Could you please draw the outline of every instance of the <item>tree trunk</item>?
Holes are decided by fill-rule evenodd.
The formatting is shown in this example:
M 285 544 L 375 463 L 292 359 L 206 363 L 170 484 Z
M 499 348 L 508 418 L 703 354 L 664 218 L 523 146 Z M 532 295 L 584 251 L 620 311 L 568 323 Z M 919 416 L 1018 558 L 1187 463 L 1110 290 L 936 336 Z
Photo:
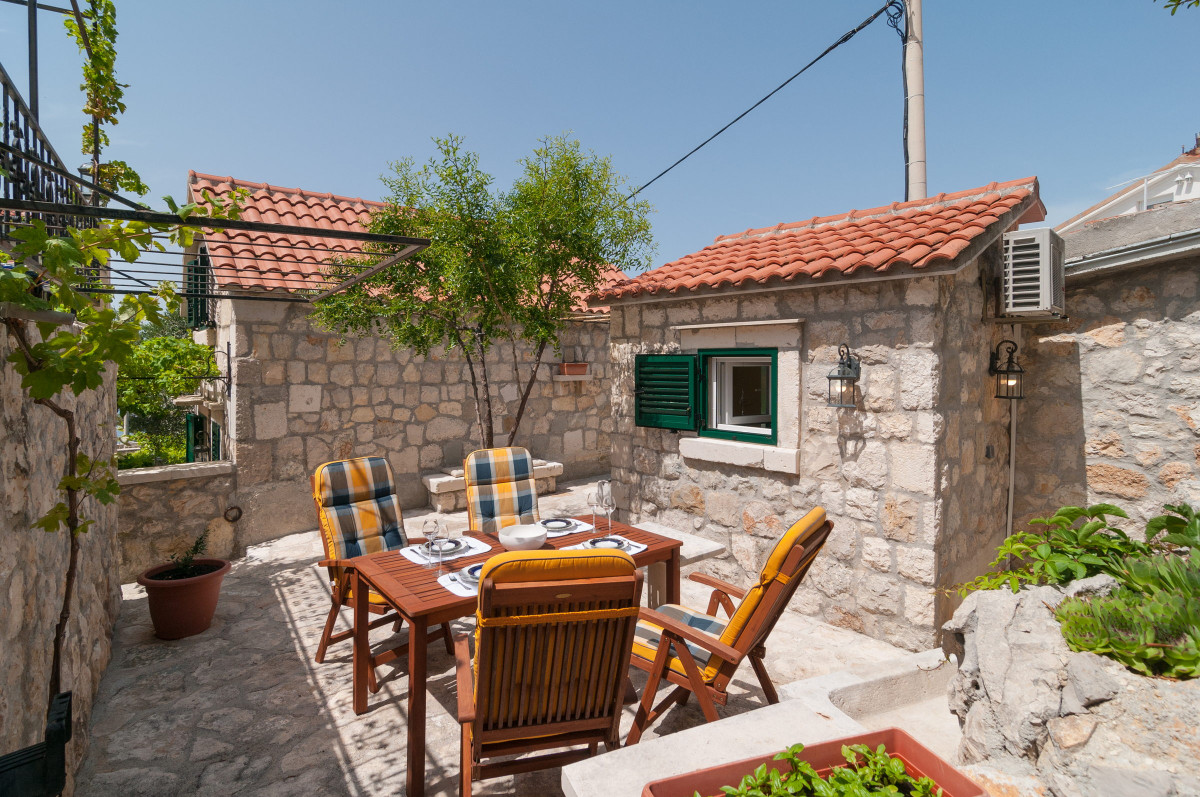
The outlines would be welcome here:
M 483 345 L 481 333 L 477 330 L 474 334 L 476 342 L 479 347 L 480 373 L 484 405 L 486 410 L 486 421 L 485 448 L 494 448 L 494 424 L 493 407 L 491 398 L 487 364 L 487 355 Z
M 520 401 L 508 439 L 508 445 L 512 446 L 516 438 L 529 396 L 535 383 L 545 349 L 547 345 L 546 341 L 542 341 L 537 348 L 529 379 L 522 393 Z
M 485 418 L 484 405 L 481 399 L 480 392 L 479 377 L 476 371 L 473 354 L 459 335 L 457 341 L 464 354 L 464 358 L 467 363 L 476 411 L 476 422 L 483 448 L 491 448 L 493 444 L 490 410 L 487 414 L 486 423 Z

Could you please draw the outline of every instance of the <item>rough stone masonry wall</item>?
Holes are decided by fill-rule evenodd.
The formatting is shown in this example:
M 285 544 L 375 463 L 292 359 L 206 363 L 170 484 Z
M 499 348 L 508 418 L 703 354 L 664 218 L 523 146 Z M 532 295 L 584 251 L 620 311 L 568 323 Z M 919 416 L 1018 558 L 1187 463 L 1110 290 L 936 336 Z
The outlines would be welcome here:
M 977 265 L 972 264 L 957 277 L 932 277 L 694 300 L 617 304 L 612 310 L 614 435 L 613 477 L 620 503 L 633 522 L 649 518 L 723 543 L 731 554 L 705 564 L 716 575 L 743 584 L 756 575 L 778 535 L 812 506 L 823 505 L 836 527 L 792 604 L 794 609 L 911 649 L 931 648 L 937 638 L 934 587 L 950 575 L 969 551 L 942 516 L 942 502 L 954 498 L 957 521 L 968 515 L 973 502 L 990 508 L 1000 501 L 988 491 L 1004 491 L 1007 482 L 988 477 L 994 467 L 979 468 L 978 458 L 1003 418 L 990 408 L 977 418 L 979 370 L 987 371 L 985 333 L 971 329 L 972 319 L 980 318 Z M 801 413 L 800 475 L 686 459 L 679 455 L 680 434 L 635 426 L 633 412 L 633 364 L 636 353 L 679 351 L 678 338 L 671 325 L 803 318 L 801 407 L 779 410 Z M 843 341 L 862 359 L 862 406 L 854 411 L 826 406 L 827 377 Z M 945 381 L 947 352 L 965 341 L 970 351 L 951 361 L 964 372 L 961 381 Z M 944 451 L 948 417 L 959 417 L 954 452 Z M 964 451 L 976 466 L 960 467 Z
M 1016 527 L 1022 529 L 1029 518 L 1050 514 L 1060 506 L 1108 502 L 1121 506 L 1131 514 L 1130 530 L 1137 534 L 1148 518 L 1161 513 L 1164 503 L 1200 501 L 1200 258 L 1177 263 L 1129 270 L 1098 279 L 1070 282 L 1066 300 L 1070 322 L 1030 327 L 1020 354 L 1026 373 L 1026 398 L 1019 410 Z
M 11 336 L 0 329 L 0 593 L 5 599 L 0 619 L 0 650 L 4 651 L 0 673 L 0 754 L 43 741 L 54 632 L 61 606 L 70 540 L 65 532 L 49 533 L 30 526 L 60 500 L 56 487 L 64 472 L 67 434 L 64 422 L 47 408 L 32 403 L 20 387 L 20 378 L 5 360 L 13 349 Z M 111 652 L 111 632 L 120 607 L 116 536 L 117 505 L 102 506 L 90 499 L 84 501 L 80 513 L 95 522 L 81 538 L 78 575 L 64 649 L 63 689 L 73 691 L 73 735 L 68 754 L 68 773 L 73 773 L 86 749 L 92 702 Z M 75 400 L 69 393 L 57 400 L 76 411 L 83 452 L 95 458 L 111 457 L 114 449 L 115 389 L 111 372 L 101 387 Z
M 943 408 L 944 429 L 939 466 L 938 503 L 941 511 L 940 532 L 935 545 L 939 587 L 947 587 L 968 581 L 987 570 L 997 547 L 1008 534 L 1007 507 L 1010 456 L 1010 417 L 1014 401 L 995 398 L 994 376 L 989 375 L 989 357 L 998 342 L 1012 334 L 1012 328 L 985 321 L 985 298 L 980 286 L 980 267 L 993 275 L 999 268 L 997 248 L 988 250 L 976 265 L 942 281 L 938 305 L 941 333 L 939 381 L 934 406 Z M 938 626 L 949 618 L 961 600 L 953 589 L 934 594 L 933 608 Z
M 205 531 L 209 533 L 205 555 L 226 559 L 241 553 L 235 542 L 235 525 L 224 518 L 225 510 L 236 505 L 234 465 L 230 462 L 221 461 L 124 470 L 118 476 L 122 489 L 119 499 L 119 554 L 121 583 L 133 582 L 145 570 L 169 561 L 169 557 L 186 549 Z
M 460 465 L 465 454 L 480 446 L 474 425 L 475 409 L 466 363 L 459 355 L 435 351 L 425 358 L 392 347 L 381 338 L 349 338 L 345 345 L 310 322 L 305 305 L 237 300 L 218 302 L 218 347 L 230 338 L 234 353 L 234 415 L 226 431 L 237 468 L 237 491 L 244 514 L 238 525 L 238 543 L 244 545 L 315 527 L 309 480 L 317 465 L 327 461 L 365 455 L 385 455 L 392 465 L 402 506 L 417 507 L 429 502 L 420 475 Z M 607 323 L 590 321 L 572 323 L 563 340 L 566 356 L 578 349 L 594 373 L 590 381 L 558 382 L 551 378 L 558 358 L 548 350 L 527 405 L 516 444 L 528 448 L 535 457 L 562 462 L 567 480 L 608 471 L 610 432 Z M 511 376 L 512 350 L 498 345 L 490 370 L 497 423 L 516 410 L 520 394 Z M 531 362 L 531 351 L 518 349 L 522 362 Z M 507 435 L 496 435 L 501 445 Z

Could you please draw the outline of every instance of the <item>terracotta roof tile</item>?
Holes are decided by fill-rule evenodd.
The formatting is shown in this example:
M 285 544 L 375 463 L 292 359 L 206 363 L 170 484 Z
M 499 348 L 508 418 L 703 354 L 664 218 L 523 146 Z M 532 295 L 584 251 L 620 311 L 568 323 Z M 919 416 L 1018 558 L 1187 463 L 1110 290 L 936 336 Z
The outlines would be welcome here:
M 829 275 L 852 275 L 865 270 L 881 275 L 905 268 L 918 269 L 950 263 L 984 234 L 999 234 L 1018 221 L 1041 221 L 1046 213 L 1038 197 L 1037 179 L 1032 177 L 926 199 L 765 227 L 716 238 L 713 244 L 697 252 L 597 293 L 596 299 L 608 300 L 663 293 L 673 294 L 701 289 L 737 288 L 769 283 L 803 282 Z
M 260 289 L 294 291 L 326 285 L 320 269 L 328 259 L 339 254 L 359 254 L 360 246 L 357 241 L 322 236 L 285 235 L 233 230 L 206 231 L 204 238 L 217 286 L 222 289 Z M 188 186 L 191 201 L 203 203 L 202 192 L 206 190 L 216 198 L 227 199 L 235 188 L 246 190 L 250 193 L 242 206 L 241 218 L 245 220 L 306 227 L 366 232 L 370 214 L 384 207 L 386 203 L 294 188 L 288 188 L 189 171 Z M 581 291 L 576 297 L 578 312 L 603 313 L 609 309 L 605 306 L 589 305 Z M 624 272 L 614 269 L 606 274 L 606 285 L 624 283 L 628 278 Z

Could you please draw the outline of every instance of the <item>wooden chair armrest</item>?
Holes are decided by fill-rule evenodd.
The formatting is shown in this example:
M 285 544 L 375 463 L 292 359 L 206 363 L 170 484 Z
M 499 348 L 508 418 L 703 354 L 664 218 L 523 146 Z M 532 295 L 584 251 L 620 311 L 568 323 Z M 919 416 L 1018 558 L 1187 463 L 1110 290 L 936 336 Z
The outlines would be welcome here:
M 696 645 L 729 662 L 736 663 L 741 660 L 743 654 L 735 649 L 719 641 L 716 637 L 685 625 L 674 618 L 643 607 L 639 612 L 638 619 L 646 621 L 660 627 L 674 636 Z
M 709 586 L 734 598 L 741 599 L 745 597 L 746 591 L 729 583 L 708 575 L 698 572 L 694 572 L 688 575 L 688 579 L 704 585 Z
M 460 724 L 472 722 L 475 718 L 473 665 L 471 661 L 468 636 L 464 634 L 456 634 L 454 638 L 454 645 L 457 691 L 458 695 L 457 718 Z
M 344 566 L 344 560 L 334 559 L 326 559 L 318 562 L 318 567 L 326 567 L 330 568 L 335 567 Z

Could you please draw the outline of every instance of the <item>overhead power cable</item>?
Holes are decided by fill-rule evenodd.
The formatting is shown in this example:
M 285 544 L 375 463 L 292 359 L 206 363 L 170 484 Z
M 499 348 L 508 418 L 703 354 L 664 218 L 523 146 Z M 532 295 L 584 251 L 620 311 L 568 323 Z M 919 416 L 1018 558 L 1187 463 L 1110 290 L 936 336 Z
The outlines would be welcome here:
M 636 196 L 686 160 L 754 110 L 841 45 L 847 42 L 895 5 L 902 10 L 904 6 L 897 0 L 891 0 L 854 28 L 847 32 L 793 75 L 687 153 L 628 196 L 626 201 Z

